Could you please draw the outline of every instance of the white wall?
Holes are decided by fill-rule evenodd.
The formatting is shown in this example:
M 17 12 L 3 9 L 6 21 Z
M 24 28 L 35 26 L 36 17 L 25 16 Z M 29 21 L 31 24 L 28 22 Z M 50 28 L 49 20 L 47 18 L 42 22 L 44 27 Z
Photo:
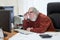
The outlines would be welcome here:
M 0 0 L 0 6 L 14 6 L 14 15 L 20 15 L 18 14 L 22 15 L 27 11 L 29 7 L 35 7 L 41 12 L 46 15 L 47 13 L 47 3 L 52 2 L 60 2 L 60 0 Z
M 60 0 L 24 0 L 22 2 L 23 5 L 22 5 L 21 12 L 19 11 L 19 14 L 23 15 L 27 11 L 29 7 L 36 7 L 41 12 L 46 15 L 47 14 L 47 3 L 49 3 L 49 2 L 60 2 Z M 21 7 L 20 2 L 19 3 L 18 5 L 20 5 Z M 19 0 L 20 1 L 20 0 Z
M 17 0 L 0 0 L 0 6 L 14 6 L 14 15 L 18 15 L 18 11 Z
M 24 9 L 22 8 L 25 6 L 22 6 L 26 4 L 22 3 L 25 1 L 23 0 L 18 0 L 18 8 L 19 12 L 17 12 L 21 15 L 25 14 L 24 13 Z

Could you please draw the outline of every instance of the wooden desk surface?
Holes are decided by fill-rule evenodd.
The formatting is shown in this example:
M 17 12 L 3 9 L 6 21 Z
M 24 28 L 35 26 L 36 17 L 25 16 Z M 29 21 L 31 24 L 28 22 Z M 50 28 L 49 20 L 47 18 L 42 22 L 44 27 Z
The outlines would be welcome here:
M 7 32 L 3 32 L 7 34 L 7 37 L 4 37 L 4 40 L 7 40 L 11 37 L 17 33 L 17 32 L 12 31 L 11 33 Z

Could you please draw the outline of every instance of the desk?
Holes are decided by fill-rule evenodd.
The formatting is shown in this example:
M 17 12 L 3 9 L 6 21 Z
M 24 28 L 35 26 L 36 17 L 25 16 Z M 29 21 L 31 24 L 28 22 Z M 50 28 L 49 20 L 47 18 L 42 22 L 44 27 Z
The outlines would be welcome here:
M 60 40 L 60 32 L 47 32 L 43 34 L 47 34 L 52 35 L 52 38 L 41 38 L 39 35 L 35 34 L 26 35 L 19 33 L 18 33 L 9 39 L 10 40 L 18 40 L 16 39 L 21 40 Z
M 17 33 L 17 32 L 12 31 L 11 33 L 7 32 L 3 32 L 7 34 L 7 37 L 4 37 L 4 40 L 7 40 L 11 37 Z

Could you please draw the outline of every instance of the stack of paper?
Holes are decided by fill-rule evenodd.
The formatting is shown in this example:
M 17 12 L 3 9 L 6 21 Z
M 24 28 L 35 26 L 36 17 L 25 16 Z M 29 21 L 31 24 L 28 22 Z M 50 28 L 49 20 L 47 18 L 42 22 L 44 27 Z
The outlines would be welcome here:
M 40 38 L 40 36 L 36 34 L 31 34 L 27 35 L 18 33 L 17 34 L 10 38 L 8 39 L 11 40 L 39 40 Z

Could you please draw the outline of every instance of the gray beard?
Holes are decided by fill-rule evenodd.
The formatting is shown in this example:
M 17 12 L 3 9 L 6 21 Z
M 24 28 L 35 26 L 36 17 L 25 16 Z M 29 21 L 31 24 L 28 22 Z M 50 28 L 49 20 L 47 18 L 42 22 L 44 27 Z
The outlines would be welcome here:
M 36 19 L 31 19 L 31 21 L 36 21 Z
M 31 21 L 36 21 L 37 17 L 36 15 L 34 18 L 30 18 Z

